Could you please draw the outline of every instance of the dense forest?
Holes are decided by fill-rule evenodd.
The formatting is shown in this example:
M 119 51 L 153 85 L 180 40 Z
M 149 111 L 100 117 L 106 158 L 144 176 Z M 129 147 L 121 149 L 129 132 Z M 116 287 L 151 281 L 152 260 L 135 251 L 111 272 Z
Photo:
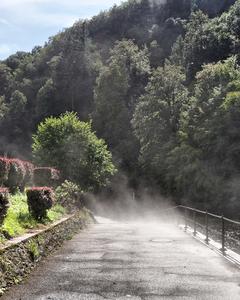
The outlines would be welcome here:
M 31 53 L 19 52 L 0 62 L 0 154 L 27 159 L 31 159 L 32 136 L 40 122 L 49 116 L 56 117 L 67 111 L 76 113 L 82 121 L 91 121 L 97 136 L 104 139 L 113 155 L 114 162 L 119 172 L 113 178 L 112 186 L 121 179 L 122 174 L 129 178 L 128 187 L 137 190 L 144 185 L 148 186 L 166 196 L 171 197 L 182 203 L 219 212 L 226 210 L 230 213 L 240 207 L 240 68 L 239 64 L 240 44 L 240 1 L 228 0 L 129 0 L 88 20 L 81 20 L 49 39 L 43 47 L 36 46 Z

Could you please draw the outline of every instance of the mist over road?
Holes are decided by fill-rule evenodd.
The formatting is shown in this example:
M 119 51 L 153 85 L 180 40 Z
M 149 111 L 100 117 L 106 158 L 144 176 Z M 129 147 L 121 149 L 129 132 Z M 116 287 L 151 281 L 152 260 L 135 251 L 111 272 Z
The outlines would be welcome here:
M 240 299 L 240 273 L 238 268 L 231 264 L 215 253 L 174 226 L 164 223 L 119 223 L 100 218 L 100 223 L 77 235 L 70 241 L 66 242 L 64 246 L 53 255 L 46 259 L 32 274 L 25 284 L 13 288 L 2 300 L 26 299 L 43 300 L 92 299 L 96 300 L 107 299 L 153 300 L 158 299 Z

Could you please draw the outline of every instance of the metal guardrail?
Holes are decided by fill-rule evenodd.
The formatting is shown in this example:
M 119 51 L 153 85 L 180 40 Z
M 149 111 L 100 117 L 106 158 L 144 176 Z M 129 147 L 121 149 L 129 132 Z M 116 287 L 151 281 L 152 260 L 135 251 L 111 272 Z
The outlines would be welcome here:
M 205 235 L 205 241 L 207 245 L 209 242 L 209 238 L 217 239 L 221 244 L 220 250 L 224 256 L 226 249 L 226 245 L 231 249 L 240 251 L 240 222 L 224 217 L 224 215 L 218 215 L 197 209 L 185 206 L 179 205 L 169 209 L 180 211 L 185 223 L 184 227 L 186 231 L 190 224 L 193 229 L 193 235 L 196 236 L 197 234 L 197 230 Z

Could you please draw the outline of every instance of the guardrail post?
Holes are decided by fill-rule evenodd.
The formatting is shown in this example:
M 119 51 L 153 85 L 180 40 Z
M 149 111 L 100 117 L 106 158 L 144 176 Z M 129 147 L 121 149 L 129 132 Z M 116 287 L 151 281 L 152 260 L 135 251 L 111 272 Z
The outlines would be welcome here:
M 197 233 L 196 228 L 196 211 L 194 211 L 193 220 L 194 218 L 194 230 L 193 234 L 195 237 Z
M 187 221 L 187 211 L 186 207 L 184 211 L 185 213 L 184 212 L 185 220 L 185 225 L 184 230 L 187 231 L 187 226 L 188 228 Z
M 208 245 L 209 241 L 209 226 L 208 217 L 208 213 L 206 210 L 205 221 L 206 233 L 206 237 L 205 241 Z
M 222 221 L 222 248 L 219 250 L 221 250 L 223 255 L 225 255 L 226 248 L 225 247 L 225 222 L 223 214 L 221 219 Z

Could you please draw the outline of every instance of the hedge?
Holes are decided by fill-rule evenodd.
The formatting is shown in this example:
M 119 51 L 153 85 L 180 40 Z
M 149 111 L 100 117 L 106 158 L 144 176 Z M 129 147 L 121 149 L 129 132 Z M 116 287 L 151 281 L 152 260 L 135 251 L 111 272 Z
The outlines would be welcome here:
M 15 192 L 19 187 L 22 192 L 26 186 L 32 186 L 35 181 L 35 186 L 51 186 L 56 187 L 59 183 L 60 176 L 60 172 L 56 169 L 48 167 L 39 167 L 34 166 L 31 162 L 13 158 L 0 157 L 0 187 L 5 186 L 9 188 L 11 192 Z
M 17 188 L 23 189 L 24 185 L 24 180 L 26 173 L 24 162 L 18 159 L 10 159 L 10 168 L 8 176 L 7 184 L 6 184 L 8 188 L 9 188 L 11 192 L 15 192 Z
M 28 186 L 26 185 L 32 186 L 33 184 L 34 169 L 35 167 L 32 163 L 27 161 L 23 161 L 25 167 L 26 173 L 24 179 L 24 186 Z
M 8 180 L 8 176 L 10 168 L 10 161 L 9 159 L 4 157 L 0 157 L 0 185 L 4 185 L 7 181 Z
M 57 169 L 46 167 L 40 167 L 34 169 L 34 182 L 36 186 L 48 186 L 55 187 L 59 184 L 60 176 L 60 171 L 57 170 Z
M 9 190 L 6 188 L 0 188 L 0 226 L 2 225 L 5 218 L 7 214 L 7 211 L 9 207 Z
M 41 220 L 45 218 L 47 215 L 47 210 L 51 208 L 53 206 L 54 202 L 54 196 L 53 191 L 51 188 L 47 187 L 33 187 L 26 190 L 28 206 L 30 214 L 37 220 Z

